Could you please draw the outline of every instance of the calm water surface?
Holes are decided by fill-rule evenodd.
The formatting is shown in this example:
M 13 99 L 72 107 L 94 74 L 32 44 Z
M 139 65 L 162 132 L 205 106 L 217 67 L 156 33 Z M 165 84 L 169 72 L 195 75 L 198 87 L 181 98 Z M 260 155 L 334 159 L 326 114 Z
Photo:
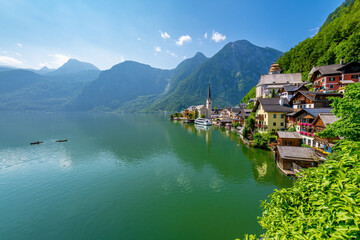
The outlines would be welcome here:
M 246 233 L 262 233 L 256 217 L 261 214 L 258 201 L 265 199 L 275 188 L 290 187 L 293 181 L 282 174 L 275 166 L 271 153 L 257 149 L 253 149 L 241 144 L 236 135 L 217 129 L 203 129 L 172 122 L 164 115 L 105 115 L 75 114 L 71 115 L 59 114 L 0 114 L 0 239 L 154 239 L 158 240 L 183 239 L 234 239 Z M 32 147 L 29 143 L 38 140 L 44 141 L 42 145 Z M 56 139 L 70 139 L 65 143 L 55 143 Z

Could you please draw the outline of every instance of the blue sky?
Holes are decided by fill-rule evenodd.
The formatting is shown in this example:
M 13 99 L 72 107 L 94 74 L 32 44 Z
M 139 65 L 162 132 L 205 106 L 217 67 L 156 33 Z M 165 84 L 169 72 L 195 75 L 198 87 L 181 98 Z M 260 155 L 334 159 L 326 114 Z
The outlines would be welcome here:
M 74 0 L 52 1 L 20 0 L 0 1 L 0 65 L 9 65 L 18 67 L 39 69 L 43 66 L 54 68 L 58 67 L 71 58 L 92 63 L 101 69 L 106 69 L 125 60 L 133 60 L 156 67 L 168 69 L 173 68 L 184 59 L 193 56 L 198 50 L 210 58 L 228 42 L 244 39 L 248 40 L 254 44 L 263 47 L 268 46 L 282 51 L 286 51 L 306 38 L 314 35 L 330 13 L 342 4 L 343 0 L 304 0 L 300 1 L 278 0 L 258 0 L 246 1 L 242 0 L 200 1 L 194 0 L 170 1 L 133 1 L 80 1 Z

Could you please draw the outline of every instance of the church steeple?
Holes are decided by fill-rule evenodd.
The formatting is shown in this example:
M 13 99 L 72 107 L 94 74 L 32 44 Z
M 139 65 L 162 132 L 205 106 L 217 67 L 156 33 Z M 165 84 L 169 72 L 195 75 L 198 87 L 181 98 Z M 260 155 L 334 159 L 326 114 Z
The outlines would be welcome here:
M 208 91 L 208 99 L 211 99 L 211 92 L 210 88 L 210 84 L 209 82 Z
M 209 82 L 208 90 L 208 94 L 206 102 L 206 114 L 205 114 L 207 119 L 211 119 L 212 111 L 212 102 L 211 95 L 210 84 Z

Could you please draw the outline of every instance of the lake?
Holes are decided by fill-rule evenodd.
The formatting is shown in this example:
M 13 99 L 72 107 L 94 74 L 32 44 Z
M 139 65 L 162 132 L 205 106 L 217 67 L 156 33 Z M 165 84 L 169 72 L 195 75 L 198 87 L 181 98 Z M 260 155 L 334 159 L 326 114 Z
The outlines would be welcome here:
M 206 129 L 169 121 L 168 115 L 154 114 L 63 114 L 42 113 L 16 114 L 0 113 L 0 239 L 154 239 L 159 240 L 184 239 L 229 239 L 242 238 L 245 233 L 263 233 L 256 216 L 261 216 L 260 201 L 265 199 L 274 189 L 292 186 L 293 180 L 280 172 L 274 162 L 272 153 L 243 145 L 235 134 L 215 128 Z M 45 142 L 39 145 L 28 144 L 37 140 Z M 56 143 L 57 139 L 68 139 L 68 142 Z

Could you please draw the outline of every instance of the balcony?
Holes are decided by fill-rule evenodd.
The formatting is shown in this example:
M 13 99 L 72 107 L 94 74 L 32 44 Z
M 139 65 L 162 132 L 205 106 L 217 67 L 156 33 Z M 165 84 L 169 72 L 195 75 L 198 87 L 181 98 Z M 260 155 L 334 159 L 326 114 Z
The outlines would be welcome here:
M 305 100 L 297 100 L 299 101 L 295 101 L 292 103 L 297 105 L 298 104 L 305 104 Z
M 255 118 L 257 120 L 263 121 L 264 119 L 264 115 L 256 115 Z

